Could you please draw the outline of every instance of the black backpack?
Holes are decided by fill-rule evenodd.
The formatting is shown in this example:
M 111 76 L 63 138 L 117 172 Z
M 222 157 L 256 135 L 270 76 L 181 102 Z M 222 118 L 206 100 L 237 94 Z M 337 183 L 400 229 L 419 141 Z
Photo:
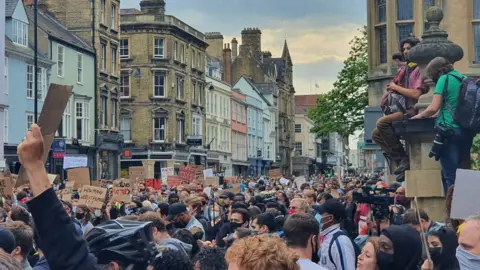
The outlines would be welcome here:
M 338 241 L 338 237 L 342 235 L 346 236 L 350 241 L 351 242 L 354 249 L 355 255 L 355 265 L 357 265 L 357 261 L 358 257 L 361 253 L 361 250 L 343 230 L 339 230 L 333 234 L 332 239 L 330 242 L 328 252 L 329 258 L 331 262 L 335 265 L 336 269 L 345 269 L 345 267 L 340 268 L 336 266 L 333 260 L 333 258 L 331 254 L 331 250 L 334 243 L 335 243 L 339 252 L 342 263 L 344 259 L 341 257 L 345 255 L 340 252 L 341 249 L 340 246 L 340 242 Z

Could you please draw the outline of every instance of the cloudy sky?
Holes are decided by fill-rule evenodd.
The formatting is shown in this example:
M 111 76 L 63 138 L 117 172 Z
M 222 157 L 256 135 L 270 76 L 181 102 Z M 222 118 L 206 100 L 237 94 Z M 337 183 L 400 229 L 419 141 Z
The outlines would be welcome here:
M 280 56 L 285 38 L 287 39 L 294 66 L 294 84 L 298 94 L 314 94 L 329 91 L 349 52 L 349 41 L 358 33 L 358 29 L 366 23 L 366 5 L 365 0 L 166 0 L 166 7 L 167 13 L 175 16 L 202 32 L 220 32 L 224 35 L 226 42 L 231 41 L 232 37 L 236 37 L 241 43 L 240 32 L 244 27 L 259 27 L 262 31 L 262 50 L 270 50 L 274 56 Z M 121 8 L 139 8 L 140 0 L 121 0 Z M 319 86 L 318 90 L 314 86 L 315 80 Z

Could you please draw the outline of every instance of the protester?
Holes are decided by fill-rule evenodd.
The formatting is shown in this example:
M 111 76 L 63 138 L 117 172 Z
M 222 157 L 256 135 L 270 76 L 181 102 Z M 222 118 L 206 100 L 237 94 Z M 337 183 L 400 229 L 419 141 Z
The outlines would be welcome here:
M 379 247 L 378 238 L 369 238 L 367 242 L 363 248 L 362 249 L 361 253 L 358 257 L 357 268 L 355 269 L 360 270 L 376 270 L 378 269 L 377 262 L 377 255 L 379 251 Z
M 205 231 L 202 224 L 194 217 L 190 214 L 186 207 L 183 203 L 174 203 L 169 208 L 169 213 L 167 217 L 167 220 L 173 223 L 176 228 L 185 228 L 193 233 L 197 239 L 205 240 Z
M 378 240 L 379 244 L 379 250 L 377 254 L 377 264 L 380 270 L 418 270 L 418 266 L 421 260 L 422 254 L 422 245 L 419 233 L 414 230 L 411 226 L 406 225 L 396 226 L 398 225 L 393 225 L 383 230 Z
M 458 246 L 458 240 L 455 231 L 447 227 L 443 227 L 433 232 L 427 238 L 429 248 L 429 252 L 434 266 L 433 270 L 460 270 L 460 266 L 456 257 L 456 250 Z M 423 264 L 427 263 L 427 261 Z
M 76 209 L 75 217 L 80 223 L 82 230 L 83 234 L 85 234 L 94 227 L 92 223 L 90 221 L 92 217 L 90 210 L 87 205 L 78 205 Z
M 0 251 L 2 251 L 6 253 L 11 254 L 16 247 L 15 237 L 14 236 L 11 231 L 3 227 L 0 227 Z
M 223 249 L 216 247 L 210 248 L 205 248 L 196 255 L 193 260 L 194 268 L 196 270 L 227 270 L 228 266 L 225 260 L 225 252 Z
M 5 270 L 22 270 L 22 268 L 20 264 L 14 257 L 9 254 L 4 252 L 0 252 L 0 269 Z
M 31 228 L 27 225 L 20 221 L 10 221 L 5 224 L 5 228 L 11 232 L 14 236 L 16 245 L 15 249 L 11 253 L 15 258 L 22 266 L 22 270 L 32 270 L 28 260 L 28 256 L 33 247 L 33 232 Z
M 408 209 L 403 216 L 403 223 L 411 226 L 415 229 L 420 233 L 422 232 L 422 227 L 425 232 L 426 236 L 430 235 L 431 233 L 440 229 L 444 226 L 443 224 L 436 222 L 432 221 L 428 215 L 424 210 L 418 208 L 418 212 L 420 216 L 420 221 L 418 220 L 417 211 L 416 209 Z
M 471 217 L 470 217 L 465 221 L 464 226 L 460 232 L 458 240 L 459 245 L 456 251 L 456 256 L 460 265 L 460 269 L 480 269 L 480 215 L 476 215 Z
M 277 224 L 276 224 L 274 216 L 268 213 L 263 213 L 257 216 L 256 216 L 251 225 L 253 230 L 254 235 L 255 234 L 265 234 L 272 233 L 276 231 L 277 231 Z

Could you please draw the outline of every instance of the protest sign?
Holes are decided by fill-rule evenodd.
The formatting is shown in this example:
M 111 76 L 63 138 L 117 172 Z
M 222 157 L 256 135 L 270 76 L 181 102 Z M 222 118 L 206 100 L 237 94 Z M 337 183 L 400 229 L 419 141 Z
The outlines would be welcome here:
M 9 177 L 1 176 L 0 179 L 0 195 L 1 197 L 11 201 L 13 197 L 13 186 L 12 179 Z
M 219 184 L 219 177 L 205 177 L 204 185 L 207 186 L 218 186 Z
M 90 185 L 90 168 L 86 167 L 82 168 L 75 168 L 67 170 L 67 178 L 69 181 L 73 181 L 75 182 L 74 189 L 77 190 L 83 186 L 86 185 Z
M 165 168 L 161 168 L 161 177 L 162 183 L 166 184 L 168 176 L 170 176 L 174 175 L 174 167 L 167 167 Z
M 73 86 L 69 85 L 60 85 L 51 83 L 44 102 L 40 116 L 37 123 L 41 130 L 44 141 L 44 149 L 43 164 L 47 160 L 54 138 L 62 119 L 63 113 L 66 107 L 72 92 Z M 15 185 L 17 187 L 25 184 L 29 181 L 25 170 L 22 166 L 19 173 L 18 179 Z
M 195 179 L 195 168 L 192 166 L 185 166 L 181 168 L 180 167 L 179 176 L 180 176 L 182 180 L 189 182 L 193 182 Z
M 146 171 L 145 167 L 141 166 L 132 166 L 134 167 L 129 167 L 129 179 L 133 181 L 137 181 L 138 178 L 138 182 L 142 183 L 145 181 L 146 177 Z
M 457 169 L 456 175 L 455 186 L 453 195 L 451 213 L 450 218 L 455 219 L 459 219 L 464 220 L 470 216 L 479 214 L 480 212 L 478 206 L 480 203 L 480 196 L 478 196 L 478 191 L 480 187 L 480 182 L 477 180 L 480 179 L 480 171 L 469 170 L 461 169 Z
M 110 200 L 115 201 L 130 202 L 131 200 L 132 186 L 130 180 L 124 179 L 119 179 L 121 180 L 117 180 L 113 181 L 112 193 L 110 199 Z
M 281 175 L 282 175 L 281 170 L 281 169 L 277 168 L 279 169 L 270 169 L 269 172 L 269 179 L 280 179 Z
M 107 189 L 105 188 L 96 187 L 87 185 L 83 185 L 78 203 L 79 205 L 84 204 L 90 207 L 101 209 L 105 201 L 105 198 L 107 194 Z
M 170 189 L 172 187 L 179 186 L 181 184 L 182 180 L 183 179 L 179 176 L 168 176 L 167 181 L 167 185 Z
M 161 190 L 161 186 L 163 181 L 160 179 L 146 179 L 145 182 L 145 187 L 150 187 L 154 189 L 155 190 Z M 168 177 L 170 176 L 167 176 L 167 180 L 168 182 Z
M 88 166 L 88 159 L 87 155 L 65 155 L 63 162 L 63 167 L 65 170 L 73 168 L 86 167 Z
M 295 177 L 294 181 L 297 187 L 297 189 L 300 189 L 301 185 L 305 183 L 306 183 L 306 181 L 305 176 L 298 176 L 300 177 Z

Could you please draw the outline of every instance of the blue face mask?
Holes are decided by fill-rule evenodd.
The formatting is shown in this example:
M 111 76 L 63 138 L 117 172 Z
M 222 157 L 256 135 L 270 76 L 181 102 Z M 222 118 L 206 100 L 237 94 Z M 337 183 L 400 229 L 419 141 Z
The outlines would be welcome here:
M 456 251 L 456 255 L 458 262 L 459 260 L 460 268 L 463 269 L 480 269 L 480 256 L 475 255 L 465 250 L 459 246 Z
M 99 209 L 95 210 L 94 214 L 96 218 L 97 217 L 100 217 L 102 214 L 101 210 L 97 210 Z
M 75 206 L 72 207 L 72 212 L 75 213 L 76 213 L 76 211 L 77 207 Z

